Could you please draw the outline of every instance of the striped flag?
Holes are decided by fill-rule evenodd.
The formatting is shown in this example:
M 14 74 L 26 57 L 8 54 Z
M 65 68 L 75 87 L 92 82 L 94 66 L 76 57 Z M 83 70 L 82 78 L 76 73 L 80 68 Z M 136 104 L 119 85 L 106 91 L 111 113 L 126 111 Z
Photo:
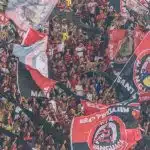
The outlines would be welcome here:
M 48 61 L 46 53 L 47 45 L 47 37 L 46 35 L 43 39 L 30 46 L 26 47 L 22 46 L 23 45 L 14 44 L 13 50 L 13 54 L 17 57 L 19 58 L 20 64 L 19 62 L 18 75 L 18 84 L 20 88 L 21 91 L 19 92 L 23 93 L 23 96 L 28 97 L 33 96 L 44 97 L 46 93 L 47 93 L 55 86 L 56 82 L 53 80 L 48 78 Z M 39 89 L 37 87 L 38 85 Z

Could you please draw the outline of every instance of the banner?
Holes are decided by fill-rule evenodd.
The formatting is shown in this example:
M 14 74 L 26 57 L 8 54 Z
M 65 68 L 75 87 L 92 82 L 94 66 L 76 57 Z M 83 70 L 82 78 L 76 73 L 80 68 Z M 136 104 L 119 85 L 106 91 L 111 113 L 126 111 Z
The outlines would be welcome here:
M 34 69 L 37 69 L 43 76 L 48 77 L 48 67 L 47 65 L 48 61 L 46 53 L 47 45 L 47 38 L 46 36 L 43 40 L 39 41 L 32 45 L 28 47 L 26 47 L 16 44 L 14 44 L 13 49 L 13 54 L 17 57 L 19 57 L 19 61 L 25 64 L 26 65 L 27 65 Z
M 114 79 L 116 82 L 115 87 L 123 87 L 125 92 L 123 95 L 122 99 L 126 98 L 127 99 L 137 94 L 139 95 L 147 93 L 147 94 L 150 93 L 150 71 L 149 67 L 150 61 L 150 42 L 149 44 L 150 36 L 150 32 L 148 32 L 145 37 L 140 44 L 136 49 L 133 54 L 129 61 L 127 63 L 121 72 L 115 75 Z M 116 81 L 115 79 L 116 77 Z M 127 96 L 128 94 L 128 98 Z
M 107 56 L 108 56 L 110 60 L 114 60 L 116 56 L 119 51 L 122 44 L 123 40 L 124 39 L 126 34 L 126 30 L 118 29 L 113 29 L 115 30 L 110 30 L 109 33 L 109 40 L 108 49 L 106 50 Z
M 150 46 L 149 42 L 150 38 L 150 32 L 148 32 L 148 33 L 140 45 L 136 50 L 135 52 L 136 58 L 133 68 L 133 80 L 135 85 L 136 85 L 139 94 L 142 98 L 142 95 L 147 95 L 149 96 L 148 100 L 150 100 Z
M 95 103 L 84 100 L 81 101 L 82 106 L 84 111 L 84 115 L 90 115 L 94 113 L 99 112 L 103 113 L 107 111 L 109 109 L 107 108 L 119 106 L 124 106 L 129 107 L 136 111 L 137 114 L 135 115 L 139 115 L 140 113 L 140 103 L 138 103 L 136 99 L 130 99 L 119 103 L 118 103 L 110 105 L 106 105 L 98 103 Z
M 110 33 L 110 38 L 107 51 L 107 55 L 111 61 L 112 61 L 117 64 L 125 64 L 129 59 L 133 53 L 134 51 L 143 39 L 146 34 L 145 32 L 140 29 L 140 27 L 136 27 L 134 31 L 128 30 L 123 30 L 119 29 L 111 30 Z
M 30 46 L 26 47 L 19 45 L 14 45 L 16 46 L 16 50 L 14 50 L 15 55 L 20 57 L 20 62 L 18 62 L 18 66 L 17 75 L 18 86 L 22 95 L 23 96 L 28 98 L 29 97 L 33 96 L 39 98 L 45 97 L 49 97 L 51 93 L 47 92 L 49 88 L 54 88 L 54 85 L 57 92 L 57 94 L 61 95 L 66 94 L 70 96 L 71 95 L 77 99 L 81 98 L 78 96 L 63 84 L 61 83 L 48 78 L 48 66 L 47 57 L 45 53 L 47 45 L 45 40 L 47 40 L 47 36 L 43 33 L 37 31 L 31 28 L 30 28 L 24 37 L 22 44 L 26 46 L 28 45 Z M 43 54 L 44 56 L 42 60 L 42 63 L 37 58 L 42 56 Z M 44 68 L 39 68 L 43 65 L 44 63 L 43 67 Z M 47 69 L 43 72 L 42 69 Z M 37 65 L 34 64 L 38 61 Z M 34 60 L 31 58 L 35 58 Z M 38 57 L 35 56 L 37 55 Z M 82 99 L 84 98 L 83 96 Z
M 147 33 L 148 32 L 143 31 L 139 26 L 137 26 L 134 31 L 134 49 L 136 49 L 144 38 Z
M 106 112 L 106 111 L 108 107 L 109 106 L 97 103 L 93 103 L 85 100 L 82 100 L 81 103 L 83 107 L 84 111 L 84 114 L 87 115 L 94 114 L 92 113 L 99 112 Z
M 26 65 L 22 64 L 24 63 L 19 63 L 18 61 L 17 79 L 18 83 L 17 82 L 19 90 L 22 96 L 24 96 L 26 98 L 33 97 L 31 96 L 39 98 L 46 97 L 50 96 L 47 93 L 45 96 L 45 94 L 40 87 L 39 88 L 34 80 L 33 80 L 31 75 L 29 71 L 27 70 Z
M 28 47 L 24 47 L 20 45 L 16 44 L 14 44 L 13 50 L 13 54 L 17 57 L 19 57 L 19 61 L 26 66 L 26 72 L 27 70 L 29 71 L 32 78 L 40 89 L 45 92 L 47 93 L 54 87 L 56 83 L 54 80 L 50 79 L 48 79 L 48 62 L 46 53 L 47 43 L 47 38 L 46 36 L 43 40 L 39 41 L 32 45 Z
M 88 77 L 99 76 L 100 78 L 100 76 L 104 78 L 105 78 L 106 83 L 110 86 L 112 85 L 116 77 L 113 72 L 111 68 L 110 72 L 108 69 L 107 72 L 93 71 L 88 72 L 86 73 Z M 129 94 L 130 96 L 129 91 L 130 91 L 132 87 L 131 86 L 127 84 L 126 88 L 123 87 L 125 86 L 116 86 L 112 87 L 115 89 L 115 95 L 116 95 L 118 100 L 120 101 L 118 102 L 121 102 L 130 98 Z M 135 98 L 134 96 L 134 98 L 138 99 L 137 94 Z M 116 68 L 115 66 L 115 70 L 117 68 L 118 70 L 118 66 Z M 120 65 L 119 66 L 120 68 Z
M 113 6 L 114 10 L 119 13 L 120 11 L 120 0 L 114 0 L 116 1 L 112 0 L 108 0 L 110 6 Z
M 25 31 L 27 31 L 29 27 L 34 26 L 38 26 L 36 25 L 42 24 L 46 22 L 49 16 L 53 10 L 58 1 L 58 0 L 23 0 L 9 0 L 8 3 L 6 11 L 6 15 L 14 21 L 19 28 Z
M 31 28 L 29 28 L 25 36 L 24 37 L 23 42 L 22 40 L 22 45 L 29 46 L 36 43 L 36 42 L 42 40 L 45 36 L 46 38 L 46 34 L 43 33 L 35 30 Z
M 139 96 L 139 102 L 142 103 L 146 101 L 150 101 L 150 93 L 146 92 L 148 93 L 140 93 Z
M 107 112 L 102 114 L 98 112 L 94 114 L 87 116 L 75 117 L 72 122 L 71 131 L 71 149 L 74 150 L 82 149 L 83 150 L 128 150 L 134 145 L 142 138 L 140 130 L 138 127 L 138 123 L 137 122 L 132 116 L 130 108 L 126 107 L 121 107 L 120 106 L 113 108 L 109 108 Z

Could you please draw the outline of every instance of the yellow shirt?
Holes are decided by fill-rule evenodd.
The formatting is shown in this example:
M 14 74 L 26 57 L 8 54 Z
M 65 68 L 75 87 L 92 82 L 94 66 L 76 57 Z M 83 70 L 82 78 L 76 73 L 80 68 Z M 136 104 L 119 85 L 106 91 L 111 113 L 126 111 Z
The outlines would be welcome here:
M 63 32 L 62 35 L 62 40 L 64 41 L 68 40 L 69 36 L 68 37 L 68 32 Z
M 66 0 L 66 3 L 67 7 L 70 7 L 72 3 L 71 0 Z

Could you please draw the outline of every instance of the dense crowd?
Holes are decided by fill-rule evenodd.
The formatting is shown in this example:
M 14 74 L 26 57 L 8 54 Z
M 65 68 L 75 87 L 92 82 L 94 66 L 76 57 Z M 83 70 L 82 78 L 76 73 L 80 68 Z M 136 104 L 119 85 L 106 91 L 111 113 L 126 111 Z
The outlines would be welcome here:
M 87 32 L 65 19 L 60 19 L 57 15 L 50 21 L 49 38 L 49 43 L 47 53 L 49 61 L 50 70 L 51 70 L 50 74 L 52 78 L 64 84 L 77 95 L 85 98 L 92 102 L 97 102 L 103 104 L 112 104 L 118 102 L 115 89 L 110 87 L 108 81 L 102 76 L 97 76 L 94 72 L 103 72 L 108 69 L 110 61 L 106 56 L 105 51 L 108 45 L 109 37 L 107 32 L 109 28 L 123 28 L 132 30 L 136 25 L 138 17 L 131 14 L 131 16 L 125 20 L 104 0 L 102 1 L 95 1 L 93 0 L 89 1 L 81 0 L 83 1 L 74 0 L 68 11 L 72 11 L 81 18 L 81 22 L 87 25 L 91 28 L 99 28 L 100 32 L 100 37 L 92 36 Z M 7 150 L 11 149 L 12 150 L 32 149 L 37 150 L 70 150 L 70 139 L 69 135 L 72 117 L 83 115 L 84 111 L 80 102 L 75 99 L 75 97 L 69 96 L 64 93 L 60 94 L 57 88 L 53 89 L 50 94 L 50 98 L 44 98 L 40 100 L 34 97 L 27 99 L 21 96 L 17 86 L 17 67 L 18 59 L 12 55 L 12 45 L 8 44 L 5 48 L 0 49 L 0 93 L 4 93 L 0 95 L 0 127 L 18 136 L 9 136 L 0 132 L 0 149 Z M 150 135 L 150 110 L 149 103 L 142 103 L 141 117 L 139 121 L 140 122 L 143 135 L 148 136 Z M 45 119 L 55 130 L 55 134 L 50 134 L 46 131 L 44 123 L 39 126 L 38 122 L 39 116 Z M 33 113 L 35 119 L 31 119 L 22 108 L 23 107 Z M 69 8 L 64 7 L 64 1 L 60 1 L 57 7 L 63 11 Z

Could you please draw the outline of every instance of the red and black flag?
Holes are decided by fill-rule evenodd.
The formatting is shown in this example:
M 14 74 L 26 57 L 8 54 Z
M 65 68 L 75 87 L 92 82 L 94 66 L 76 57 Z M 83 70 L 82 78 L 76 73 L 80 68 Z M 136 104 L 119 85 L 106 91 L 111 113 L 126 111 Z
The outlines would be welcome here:
M 130 97 L 135 95 L 138 94 L 141 98 L 140 100 L 142 101 L 142 97 L 144 97 L 145 100 L 147 98 L 149 101 L 150 99 L 150 95 L 149 97 L 150 89 L 150 50 L 150 42 L 149 44 L 150 36 L 150 32 L 148 32 L 145 36 L 144 38 L 134 52 L 127 63 L 125 65 L 121 71 L 117 74 L 116 78 L 116 82 L 115 86 L 119 86 L 124 88 L 124 93 L 122 93 L 122 99 L 126 98 L 127 99 Z M 145 95 L 147 96 L 144 96 Z
M 132 109 L 129 107 L 118 106 L 114 107 L 111 107 L 104 113 L 99 112 L 92 114 L 88 116 L 75 117 L 72 122 L 71 131 L 71 149 L 74 150 L 80 150 L 78 149 L 87 150 L 128 150 L 133 146 L 142 138 L 141 133 L 136 120 L 132 115 Z
M 108 109 L 108 108 L 112 107 L 123 106 L 132 108 L 134 111 L 135 109 L 134 114 L 137 116 L 139 116 L 140 112 L 140 103 L 136 101 L 138 100 L 135 99 L 131 99 L 118 103 L 110 105 L 106 105 L 98 103 L 91 102 L 84 100 L 81 101 L 82 107 L 83 107 L 84 115 L 91 115 L 91 114 L 99 112 L 100 114 L 100 112 L 103 113 L 107 111 Z
M 35 30 L 33 28 L 29 28 L 27 32 L 24 37 L 23 42 L 22 40 L 22 45 L 29 46 L 36 43 L 36 42 L 41 40 L 46 36 L 48 36 L 46 34 Z
M 23 42 L 24 45 L 31 45 L 26 47 L 21 45 L 15 44 L 14 45 L 13 50 L 13 54 L 17 57 L 19 58 L 18 69 L 18 84 L 21 94 L 26 97 L 36 96 L 37 97 L 46 97 L 49 95 L 45 95 L 54 87 L 56 83 L 57 82 L 53 80 L 48 78 L 48 61 L 46 53 L 47 46 L 47 42 L 48 38 L 47 36 L 43 34 L 33 30 L 34 29 L 30 29 Z M 31 39 L 29 38 L 32 37 Z
M 81 102 L 84 112 L 85 115 L 90 115 L 97 112 L 106 112 L 106 111 L 108 107 L 107 105 L 96 103 L 91 102 L 84 100 L 81 101 Z
M 120 65 L 120 68 L 127 62 L 133 53 L 134 51 L 143 39 L 146 34 L 141 28 L 137 26 L 132 32 L 132 30 L 118 29 L 114 29 L 109 31 L 109 42 L 107 50 L 107 55 L 111 61 L 112 61 L 116 64 Z
M 43 33 L 37 31 L 31 28 L 30 28 L 24 38 L 22 45 L 15 44 L 13 50 L 13 54 L 19 58 L 18 69 L 18 85 L 22 96 L 27 97 L 32 97 L 30 96 L 39 97 L 48 97 L 50 96 L 50 92 L 54 87 L 58 89 L 57 91 L 59 94 L 63 94 L 72 95 L 75 97 L 77 97 L 71 90 L 61 83 L 56 81 L 49 77 L 49 72 L 48 59 L 46 54 L 47 46 L 47 35 Z

